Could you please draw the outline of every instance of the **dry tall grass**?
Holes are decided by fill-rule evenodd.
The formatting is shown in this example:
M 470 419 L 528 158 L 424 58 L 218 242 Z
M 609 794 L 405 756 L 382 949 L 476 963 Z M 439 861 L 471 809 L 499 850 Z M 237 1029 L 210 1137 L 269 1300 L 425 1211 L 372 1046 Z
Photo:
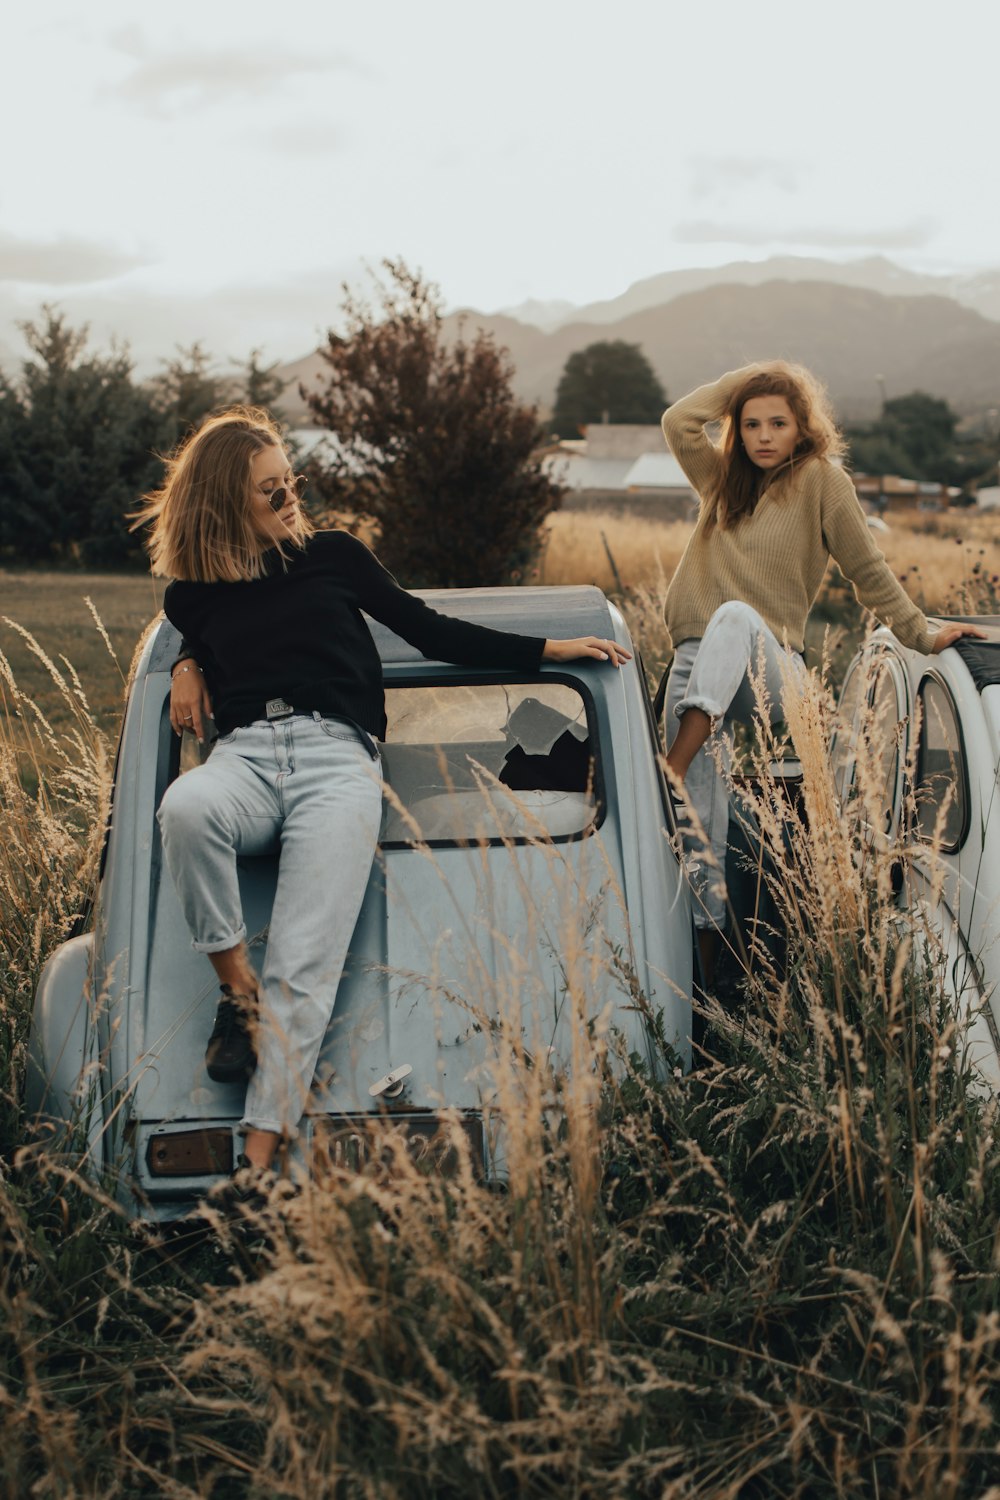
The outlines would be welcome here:
M 620 512 L 563 512 L 549 517 L 546 545 L 538 570 L 538 581 L 550 584 L 594 583 L 624 606 L 642 652 L 651 689 L 672 655 L 662 622 L 662 605 L 666 589 L 691 534 L 691 524 L 679 521 L 661 522 Z M 876 542 L 912 597 L 927 613 L 972 614 L 1000 612 L 1000 516 L 963 511 L 951 513 L 900 512 L 890 516 L 890 532 L 875 532 Z M 832 565 L 806 630 L 806 655 L 810 665 L 828 664 L 832 681 L 838 683 L 866 628 L 850 585 Z
M 61 1158 L 18 1145 L 17 1101 L 25 1019 L 40 957 L 64 935 L 89 890 L 106 781 L 106 751 L 71 678 L 63 675 L 76 726 L 54 744 L 5 673 L 0 792 L 3 856 L 4 1161 L 0 1197 L 0 1495 L 82 1497 L 433 1499 L 474 1495 L 581 1500 L 803 1497 L 1000 1500 L 997 1402 L 1000 1397 L 1000 1142 L 995 1109 L 970 1078 L 935 936 L 893 904 L 891 859 L 869 835 L 880 800 L 862 736 L 857 799 L 843 812 L 832 794 L 828 747 L 835 709 L 818 680 L 795 708 L 791 727 L 804 772 L 802 806 L 791 808 L 766 773 L 773 746 L 763 741 L 745 811 L 764 841 L 760 872 L 787 926 L 758 935 L 735 1007 L 708 1007 L 709 1041 L 700 1071 L 682 1078 L 661 1038 L 659 1075 L 624 1057 L 586 1021 L 592 953 L 566 954 L 574 1017 L 574 1068 L 563 1073 L 524 1046 L 519 1017 L 502 1018 L 497 1085 L 507 1121 L 509 1183 L 502 1194 L 477 1178 L 455 1127 L 456 1176 L 426 1176 L 396 1144 L 358 1175 L 321 1161 L 316 1180 L 182 1247 L 154 1242 Z M 37 798 L 16 774 L 26 755 L 37 763 Z
M 979 514 L 962 511 L 951 513 L 900 512 L 889 515 L 889 532 L 875 532 L 876 542 L 897 574 L 903 577 L 916 600 L 928 611 L 954 611 L 969 605 L 971 612 L 985 612 L 991 597 L 995 604 L 1000 586 L 1000 517 L 988 512 Z M 610 593 L 664 587 L 676 568 L 691 532 L 691 524 L 679 521 L 658 521 L 625 513 L 561 511 L 549 517 L 547 544 L 538 577 L 549 584 L 593 583 Z
M 95 723 L 83 685 L 68 660 L 55 664 L 29 632 L 18 631 L 22 644 L 46 674 L 62 706 L 63 729 L 56 730 L 43 710 L 20 688 L 7 657 L 0 653 L 0 975 L 3 979 L 0 1004 L 10 1038 L 23 1034 L 24 1014 L 44 959 L 88 908 L 93 894 L 97 849 L 102 832 L 110 783 L 110 759 L 107 739 Z
M 3 619 L 6 615 L 28 629 L 52 660 L 67 655 L 76 665 L 101 728 L 112 734 L 121 709 L 122 677 L 93 626 L 87 601 L 92 599 L 120 660 L 126 660 L 138 635 L 159 608 L 164 584 L 147 576 L 0 571 L 0 643 L 26 696 L 41 706 L 57 729 L 68 723 L 62 699 L 43 664 Z M 592 583 L 626 604 L 631 617 L 642 616 L 651 645 L 646 664 L 650 671 L 667 654 L 666 641 L 653 627 L 665 590 L 690 535 L 690 525 L 613 512 L 559 512 L 548 518 L 546 546 L 531 581 L 552 584 Z M 891 532 L 875 534 L 877 542 L 914 597 L 928 610 L 967 610 L 974 613 L 1000 609 L 1000 516 L 962 512 L 938 514 L 913 512 L 890 516 Z M 859 631 L 858 611 L 850 592 L 832 570 L 808 637 L 815 661 L 820 659 L 823 629 L 830 623 L 846 629 L 852 645 Z

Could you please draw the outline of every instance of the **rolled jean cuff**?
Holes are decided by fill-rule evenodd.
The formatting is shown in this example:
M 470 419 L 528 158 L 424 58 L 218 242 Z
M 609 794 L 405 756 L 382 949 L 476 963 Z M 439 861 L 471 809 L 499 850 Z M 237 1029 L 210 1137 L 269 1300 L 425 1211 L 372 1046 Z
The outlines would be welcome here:
M 231 936 L 214 939 L 206 942 L 192 941 L 192 946 L 195 951 L 208 955 L 228 951 L 245 941 L 247 934 L 246 924 L 241 924 L 240 928 Z
M 297 1139 L 298 1133 L 296 1126 L 291 1126 L 287 1123 L 282 1123 L 275 1120 L 262 1120 L 243 1118 L 238 1127 L 238 1132 L 245 1135 L 249 1131 L 258 1131 L 279 1136 L 290 1143 Z
M 713 731 L 717 726 L 718 722 L 723 716 L 724 711 L 722 705 L 705 697 L 695 695 L 683 698 L 674 708 L 674 714 L 678 719 L 688 710 L 694 708 L 704 713 L 711 719 Z

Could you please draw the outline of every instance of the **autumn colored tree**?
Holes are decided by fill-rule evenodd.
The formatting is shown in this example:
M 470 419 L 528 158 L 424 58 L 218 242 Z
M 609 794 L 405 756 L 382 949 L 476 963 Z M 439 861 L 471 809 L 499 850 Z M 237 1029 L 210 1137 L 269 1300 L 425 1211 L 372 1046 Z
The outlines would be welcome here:
M 370 517 L 377 524 L 379 556 L 405 586 L 469 586 L 495 584 L 523 578 L 538 547 L 544 518 L 560 503 L 562 491 L 545 473 L 534 453 L 539 437 L 538 412 L 513 395 L 510 357 L 481 329 L 472 339 L 446 337 L 438 288 L 398 261 L 385 260 L 383 279 L 374 278 L 374 305 L 345 287 L 344 332 L 330 331 L 321 352 L 326 368 L 317 378 L 320 389 L 300 388 L 316 423 L 330 430 L 332 441 L 320 447 L 310 476 L 323 499 L 336 509 Z

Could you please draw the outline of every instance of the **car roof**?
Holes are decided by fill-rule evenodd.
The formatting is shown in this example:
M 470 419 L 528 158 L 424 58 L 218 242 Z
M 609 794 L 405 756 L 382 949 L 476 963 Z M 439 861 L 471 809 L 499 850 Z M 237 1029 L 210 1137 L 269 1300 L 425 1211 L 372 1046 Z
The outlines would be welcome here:
M 415 594 L 432 608 L 448 616 L 464 619 L 489 628 L 544 638 L 572 638 L 588 635 L 607 637 L 615 628 L 608 602 L 600 590 L 592 586 L 550 587 L 526 587 L 413 590 Z M 421 652 L 376 621 L 368 620 L 383 663 L 408 662 L 421 659 Z
M 436 611 L 490 628 L 545 638 L 573 638 L 588 635 L 606 637 L 621 630 L 602 591 L 594 586 L 509 587 L 415 590 L 411 591 Z M 177 657 L 181 635 L 168 621 L 162 620 L 150 648 L 138 665 L 137 676 L 166 671 Z M 423 654 L 377 621 L 367 620 L 384 666 L 421 660 Z

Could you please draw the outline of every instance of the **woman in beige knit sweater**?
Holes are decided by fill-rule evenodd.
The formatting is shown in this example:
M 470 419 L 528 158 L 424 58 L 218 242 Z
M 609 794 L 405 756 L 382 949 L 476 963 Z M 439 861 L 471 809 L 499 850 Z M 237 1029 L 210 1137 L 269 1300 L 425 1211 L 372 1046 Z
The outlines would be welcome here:
M 774 718 L 781 718 L 782 683 L 801 669 L 805 622 L 832 556 L 853 584 L 857 598 L 910 648 L 939 652 L 964 634 L 982 634 L 969 626 L 933 627 L 906 594 L 874 543 L 851 480 L 835 462 L 844 449 L 824 392 L 807 370 L 779 362 L 746 366 L 694 391 L 668 409 L 661 421 L 667 442 L 701 499 L 697 523 L 666 595 L 665 616 L 675 653 L 667 689 L 668 765 L 685 788 L 705 836 L 686 838 L 704 975 L 711 980 L 717 939 L 725 914 L 724 870 L 728 823 L 728 736 L 718 733 L 729 721 L 751 722 L 757 710 L 750 678 L 762 674 Z M 705 427 L 721 422 L 720 445 L 711 442 Z

